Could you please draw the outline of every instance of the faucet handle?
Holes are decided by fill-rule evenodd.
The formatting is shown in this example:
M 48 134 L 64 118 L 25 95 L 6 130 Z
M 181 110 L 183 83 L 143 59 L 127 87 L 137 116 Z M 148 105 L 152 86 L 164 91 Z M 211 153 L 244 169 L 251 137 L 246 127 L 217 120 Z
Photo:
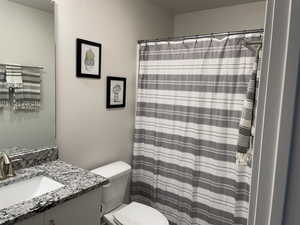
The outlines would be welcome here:
M 6 153 L 0 152 L 0 180 L 3 180 L 7 178 L 7 177 L 11 177 L 15 176 L 15 173 L 13 168 L 12 163 L 10 159 Z
M 0 180 L 3 180 L 7 178 L 6 165 L 3 160 L 0 160 Z
M 16 174 L 13 168 L 13 166 L 11 162 L 10 164 L 6 165 L 8 166 L 7 177 L 12 177 L 16 176 Z
M 4 170 L 4 166 L 1 162 L 0 164 L 0 181 L 3 180 L 5 180 L 7 177 Z

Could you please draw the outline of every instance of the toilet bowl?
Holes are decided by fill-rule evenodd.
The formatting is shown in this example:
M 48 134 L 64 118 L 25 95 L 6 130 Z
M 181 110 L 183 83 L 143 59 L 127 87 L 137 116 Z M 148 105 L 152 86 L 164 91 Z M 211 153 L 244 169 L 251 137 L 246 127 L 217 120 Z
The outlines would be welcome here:
M 128 205 L 123 205 L 119 208 L 108 214 L 104 215 L 105 221 L 110 225 L 144 225 L 169 225 L 168 221 L 165 217 L 165 216 L 155 209 L 145 205 L 135 202 L 133 202 Z
M 111 225 L 169 225 L 169 223 L 165 216 L 157 210 L 153 208 L 140 203 L 134 202 L 127 205 L 123 203 L 127 187 L 129 180 L 131 168 L 128 164 L 124 162 L 118 161 L 96 169 L 90 171 L 108 179 L 109 183 L 103 187 L 102 194 L 102 207 L 101 216 L 105 223 Z

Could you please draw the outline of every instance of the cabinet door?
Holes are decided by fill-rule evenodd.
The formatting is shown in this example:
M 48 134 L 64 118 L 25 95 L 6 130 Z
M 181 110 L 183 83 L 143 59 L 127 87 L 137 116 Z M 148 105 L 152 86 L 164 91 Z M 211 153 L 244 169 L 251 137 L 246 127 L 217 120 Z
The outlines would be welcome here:
M 79 197 L 69 201 L 54 208 L 46 211 L 44 214 L 45 221 L 44 225 L 100 225 L 100 206 L 101 204 L 100 189 L 98 189 L 87 193 Z
M 16 223 L 15 225 L 44 225 L 44 217 L 43 219 L 44 214 L 40 214 L 40 215 L 35 216 L 28 219 L 26 219 L 22 221 Z

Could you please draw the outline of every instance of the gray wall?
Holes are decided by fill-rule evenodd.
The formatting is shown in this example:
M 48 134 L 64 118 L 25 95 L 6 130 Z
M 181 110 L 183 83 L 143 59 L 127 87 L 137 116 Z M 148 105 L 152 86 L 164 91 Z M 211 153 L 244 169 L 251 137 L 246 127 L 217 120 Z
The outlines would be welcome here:
M 218 32 L 225 32 L 238 30 L 264 28 L 265 10 L 265 2 L 253 2 L 255 3 L 244 4 L 227 7 L 198 11 L 189 13 L 181 14 L 175 16 L 174 31 L 175 36 L 190 35 L 207 33 Z
M 300 137 L 299 133 L 300 129 L 300 91 L 299 87 L 300 83 L 298 80 L 298 90 L 296 106 L 296 115 L 294 121 L 294 129 L 293 146 L 291 152 L 289 173 L 287 190 L 286 197 L 285 210 L 284 221 L 283 225 L 298 225 L 300 220 L 299 207 L 300 209 Z M 300 76 L 300 72 L 299 74 L 298 76 Z
M 299 67 L 299 48 L 300 44 L 299 29 L 299 1 L 291 0 L 268 0 L 268 8 L 265 32 L 264 58 L 262 70 L 263 78 L 260 82 L 260 89 L 258 105 L 258 123 L 256 128 L 257 132 L 255 143 L 256 150 L 255 155 L 254 166 L 255 174 L 258 173 L 258 181 L 251 187 L 256 189 L 256 195 L 251 194 L 251 199 L 255 199 L 257 204 L 255 208 L 256 212 L 254 221 L 249 221 L 249 224 L 270 225 L 274 225 L 291 224 L 282 222 L 288 169 L 288 162 L 291 145 L 293 125 L 296 122 L 293 120 Z M 291 204 L 294 213 L 299 213 L 299 205 L 295 199 L 295 193 L 291 193 L 290 198 L 295 205 Z M 298 220 L 295 224 L 300 224 Z
M 9 110 L 0 110 L 0 149 L 14 146 L 29 147 L 34 147 L 47 146 L 55 144 L 55 65 L 54 20 L 54 15 L 5 0 L 0 0 L 0 27 L 1 31 L 0 42 L 0 63 L 15 63 L 23 65 L 40 65 L 45 67 L 42 76 L 42 104 L 40 112 L 21 112 L 15 113 Z
M 80 0 L 58 0 L 56 8 L 57 54 L 57 140 L 60 151 L 61 159 L 81 167 L 90 169 L 103 164 L 118 160 L 130 161 L 132 153 L 134 114 L 137 49 L 137 40 L 171 36 L 173 32 L 173 15 L 145 0 L 89 0 L 88 2 Z M 76 78 L 75 67 L 75 38 L 80 38 L 102 43 L 102 80 L 80 79 Z M 106 76 L 118 76 L 127 77 L 127 105 L 125 109 L 107 110 L 105 106 L 106 96 Z
M 300 78 L 300 36 L 299 21 L 300 1 L 293 1 L 293 5 L 291 11 L 291 22 L 290 26 L 291 32 L 289 41 L 290 45 L 289 47 L 292 51 L 292 60 L 288 60 L 292 63 L 294 71 L 298 71 L 298 87 L 296 101 L 296 107 L 294 120 L 294 124 L 292 145 L 290 159 L 290 164 L 288 182 L 287 187 L 285 207 L 285 211 L 283 225 L 298 225 L 300 222 L 300 215 L 299 211 L 300 207 Z

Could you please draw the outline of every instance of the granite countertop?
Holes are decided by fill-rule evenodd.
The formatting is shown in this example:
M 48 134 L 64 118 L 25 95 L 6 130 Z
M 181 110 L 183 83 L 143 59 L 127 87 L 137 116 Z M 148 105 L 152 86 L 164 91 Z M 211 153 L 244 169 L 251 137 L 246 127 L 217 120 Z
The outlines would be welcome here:
M 107 179 L 80 168 L 68 164 L 59 160 L 54 161 L 29 168 L 17 170 L 16 172 L 16 176 L 0 182 L 0 188 L 9 184 L 29 179 L 38 176 L 46 176 L 64 185 L 64 187 L 24 202 L 11 206 L 11 207 L 0 210 L 0 225 L 10 225 L 45 211 L 68 200 L 75 198 L 85 193 L 95 189 L 107 183 Z

